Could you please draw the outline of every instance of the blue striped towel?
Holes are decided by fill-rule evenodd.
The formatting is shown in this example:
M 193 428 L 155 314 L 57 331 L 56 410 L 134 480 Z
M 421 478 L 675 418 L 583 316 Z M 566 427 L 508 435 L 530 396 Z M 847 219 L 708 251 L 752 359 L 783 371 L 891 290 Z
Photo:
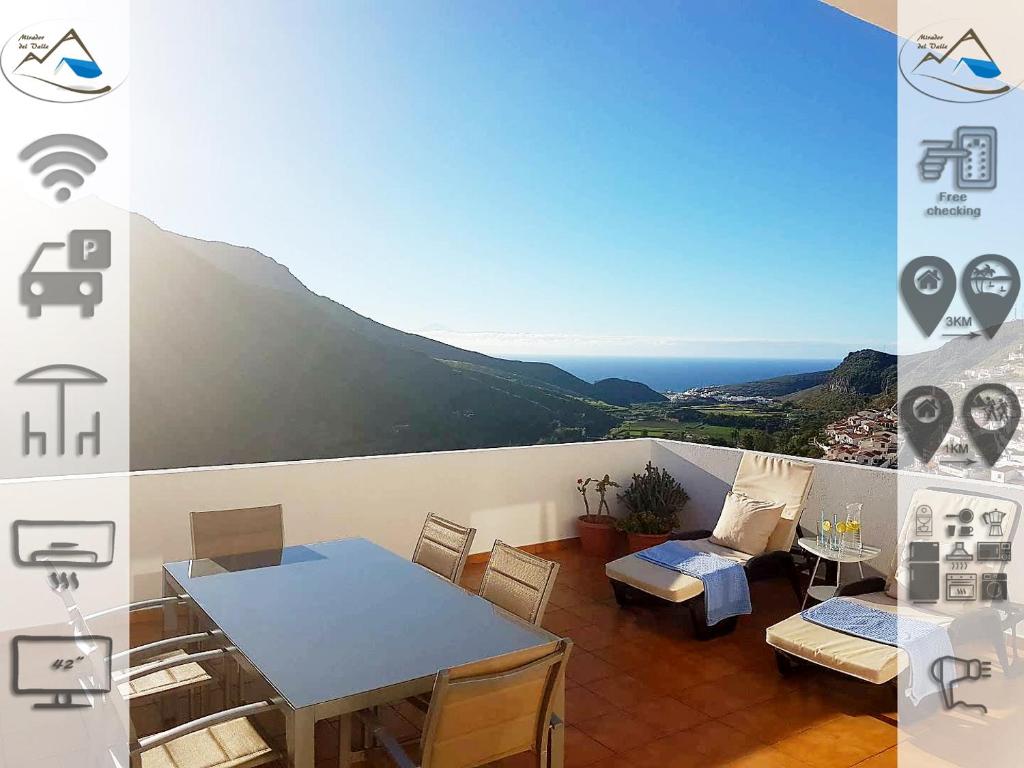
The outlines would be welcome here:
M 689 548 L 681 541 L 669 541 L 636 553 L 636 556 L 654 564 L 701 580 L 703 584 L 707 626 L 712 626 L 729 617 L 752 613 L 748 584 L 745 572 L 741 564 L 715 554 L 697 551 Z
M 953 655 L 953 649 L 945 627 L 922 620 L 899 616 L 895 613 L 873 608 L 861 602 L 836 596 L 802 612 L 800 616 L 809 622 L 853 636 L 902 649 L 907 654 L 911 673 L 909 696 L 915 705 L 927 695 L 938 692 L 938 687 L 929 674 L 930 665 L 939 657 Z

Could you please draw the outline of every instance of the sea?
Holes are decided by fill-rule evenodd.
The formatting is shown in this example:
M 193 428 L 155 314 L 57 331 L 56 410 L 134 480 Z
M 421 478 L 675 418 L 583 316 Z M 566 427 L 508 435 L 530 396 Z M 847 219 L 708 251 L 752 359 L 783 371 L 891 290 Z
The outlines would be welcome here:
M 531 360 L 551 363 L 589 382 L 612 377 L 639 381 L 660 392 L 681 392 L 697 387 L 749 382 L 789 374 L 829 370 L 839 364 L 839 359 L 693 358 L 599 357 L 530 356 Z

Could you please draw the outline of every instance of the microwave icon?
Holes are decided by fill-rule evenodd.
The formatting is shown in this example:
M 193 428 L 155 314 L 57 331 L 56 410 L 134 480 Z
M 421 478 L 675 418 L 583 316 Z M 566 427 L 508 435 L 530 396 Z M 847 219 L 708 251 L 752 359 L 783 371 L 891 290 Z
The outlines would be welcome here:
M 982 561 L 1008 562 L 1011 560 L 1012 548 L 1011 542 L 979 542 L 977 545 L 977 560 Z

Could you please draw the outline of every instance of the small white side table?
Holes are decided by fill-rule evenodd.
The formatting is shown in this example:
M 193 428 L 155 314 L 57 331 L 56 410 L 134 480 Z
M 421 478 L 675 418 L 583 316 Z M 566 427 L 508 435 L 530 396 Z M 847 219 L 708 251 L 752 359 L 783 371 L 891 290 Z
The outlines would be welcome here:
M 818 543 L 816 538 L 804 537 L 798 540 L 798 546 L 817 557 L 810 579 L 809 586 L 804 598 L 802 610 L 805 606 L 809 596 L 818 601 L 822 602 L 836 595 L 841 585 L 841 565 L 845 563 L 857 563 L 861 578 L 864 578 L 863 563 L 874 558 L 881 552 L 881 548 L 865 546 L 861 550 L 844 548 L 841 553 Z M 837 562 L 836 584 L 815 586 L 814 582 L 819 565 L 823 559 Z

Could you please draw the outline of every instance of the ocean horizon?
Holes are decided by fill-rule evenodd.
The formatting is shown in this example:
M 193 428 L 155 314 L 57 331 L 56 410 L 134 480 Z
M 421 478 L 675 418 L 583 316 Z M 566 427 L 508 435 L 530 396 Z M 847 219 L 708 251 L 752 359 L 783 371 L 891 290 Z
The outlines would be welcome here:
M 660 392 L 672 391 L 679 392 L 698 387 L 742 383 L 791 374 L 828 370 L 835 367 L 841 360 L 835 359 L 780 358 L 774 359 L 744 358 L 689 358 L 554 356 L 540 356 L 522 357 L 531 361 L 551 363 L 590 383 L 605 378 L 620 378 L 641 382 Z

